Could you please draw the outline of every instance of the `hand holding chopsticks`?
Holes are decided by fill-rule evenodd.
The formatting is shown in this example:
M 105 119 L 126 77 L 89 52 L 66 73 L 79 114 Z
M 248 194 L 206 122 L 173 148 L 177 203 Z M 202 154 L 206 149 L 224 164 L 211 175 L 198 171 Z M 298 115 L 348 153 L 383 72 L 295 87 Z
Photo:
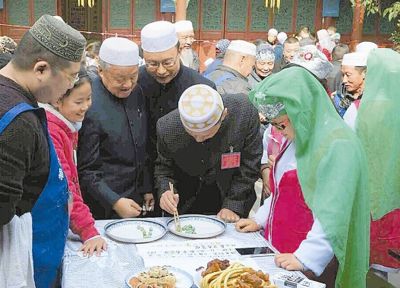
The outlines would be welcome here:
M 180 219 L 179 217 L 178 210 L 176 209 L 173 214 L 174 218 L 175 230 L 179 232 L 181 231 Z M 171 182 L 169 182 L 169 186 L 170 190 L 174 195 L 174 191 L 173 184 Z
M 174 193 L 173 189 L 172 191 L 170 185 L 169 190 L 166 190 L 162 195 L 160 199 L 160 208 L 172 215 L 177 211 L 177 207 L 179 202 L 179 195 Z

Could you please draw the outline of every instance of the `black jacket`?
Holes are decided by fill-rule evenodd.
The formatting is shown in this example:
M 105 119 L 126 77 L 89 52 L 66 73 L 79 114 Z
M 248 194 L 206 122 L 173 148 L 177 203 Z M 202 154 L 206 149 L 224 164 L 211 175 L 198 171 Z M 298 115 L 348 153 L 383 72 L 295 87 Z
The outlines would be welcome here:
M 41 108 L 40 110 L 28 111 L 21 114 L 17 117 L 8 125 L 0 136 L 0 227 L 10 221 L 14 215 L 20 216 L 26 212 L 30 212 L 39 197 L 47 182 L 49 174 L 50 159 L 47 132 L 41 123 L 40 119 L 46 119 L 45 111 Z M 0 118 L 13 107 L 24 102 L 34 107 L 38 107 L 37 103 L 33 95 L 29 93 L 12 80 L 0 75 Z
M 167 84 L 160 84 L 148 73 L 145 66 L 139 67 L 139 74 L 138 83 L 143 89 L 146 101 L 146 107 L 149 114 L 148 132 L 150 144 L 148 151 L 153 162 L 154 162 L 157 156 L 156 149 L 156 124 L 158 119 L 172 111 L 178 107 L 178 102 L 180 97 L 185 90 L 191 86 L 198 84 L 204 84 L 216 89 L 214 83 L 207 79 L 191 68 L 186 67 L 181 64 L 180 69 L 176 76 Z
M 84 198 L 96 219 L 118 217 L 112 208 L 116 201 L 123 197 L 132 199 L 140 205 L 143 193 L 152 192 L 151 180 L 147 168 L 148 157 L 146 152 L 147 136 L 147 116 L 143 91 L 140 85 L 136 85 L 130 96 L 124 99 L 118 98 L 111 94 L 102 83 L 101 78 L 97 76 L 92 81 L 92 106 L 87 113 L 79 133 L 78 156 L 78 169 L 81 188 Z
M 230 209 L 242 217 L 247 217 L 256 199 L 254 184 L 259 177 L 260 162 L 262 154 L 262 142 L 259 130 L 259 120 L 257 111 L 244 94 L 236 94 L 223 96 L 224 105 L 228 110 L 228 114 L 222 123 L 220 129 L 214 137 L 198 144 L 185 130 L 181 122 L 178 109 L 159 119 L 157 126 L 157 140 L 158 156 L 155 168 L 155 187 L 160 198 L 165 191 L 169 190 L 168 183 L 172 182 L 180 196 L 178 209 L 182 213 L 191 213 L 191 207 L 202 184 L 212 187 L 217 187 L 219 195 L 222 200 L 222 208 Z M 231 148 L 235 152 L 241 152 L 241 167 L 221 170 L 221 154 L 230 152 Z

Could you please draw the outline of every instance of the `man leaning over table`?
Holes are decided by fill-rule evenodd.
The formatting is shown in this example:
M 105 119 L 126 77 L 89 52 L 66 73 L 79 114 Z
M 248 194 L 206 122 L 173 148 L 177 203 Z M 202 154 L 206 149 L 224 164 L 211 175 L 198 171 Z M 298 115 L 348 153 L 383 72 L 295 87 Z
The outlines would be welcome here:
M 179 101 L 178 108 L 158 120 L 157 125 L 157 151 L 158 155 L 155 166 L 155 187 L 158 193 L 161 208 L 171 214 L 178 210 L 180 214 L 194 213 L 201 214 L 216 214 L 219 219 L 230 222 L 238 221 L 242 217 L 247 217 L 256 199 L 254 184 L 259 177 L 259 169 L 262 150 L 262 143 L 259 131 L 258 113 L 243 94 L 227 95 L 223 97 L 215 90 L 206 85 L 199 84 L 190 87 L 184 91 Z M 174 185 L 174 191 L 169 190 L 169 181 Z

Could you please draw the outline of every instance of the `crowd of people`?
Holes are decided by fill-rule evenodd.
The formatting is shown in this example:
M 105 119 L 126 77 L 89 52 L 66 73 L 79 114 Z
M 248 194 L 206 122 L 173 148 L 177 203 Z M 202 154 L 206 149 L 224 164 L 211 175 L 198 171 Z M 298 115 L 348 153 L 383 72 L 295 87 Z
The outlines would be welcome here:
M 397 128 L 399 121 L 396 108 L 399 101 L 400 54 L 371 42 L 361 42 L 353 53 L 340 39 L 335 27 L 319 30 L 315 40 L 308 27 L 302 27 L 297 35 L 290 36 L 271 28 L 264 39 L 248 41 L 221 39 L 216 46 L 216 59 L 207 60 L 207 69 L 200 74 L 200 60 L 193 48 L 194 34 L 192 23 L 186 20 L 175 23 L 158 21 L 147 24 L 141 31 L 141 46 L 123 37 L 114 37 L 87 45 L 84 37 L 58 17 L 43 15 L 24 35 L 18 44 L 6 36 L 0 37 L 0 225 L 0 287 L 56 287 L 68 230 L 80 236 L 83 245 L 78 250 L 88 257 L 107 249 L 107 243 L 94 226 L 96 219 L 168 216 L 176 212 L 215 215 L 221 220 L 234 223 L 239 232 L 262 231 L 265 238 L 281 253 L 275 256 L 275 264 L 285 269 L 303 271 L 308 277 L 326 283 L 328 287 L 365 287 L 367 271 L 371 268 L 383 278 L 400 269 L 400 263 L 388 255 L 388 250 L 400 251 L 400 166 Z M 251 220 L 249 214 L 257 198 L 254 183 L 262 179 L 262 205 Z

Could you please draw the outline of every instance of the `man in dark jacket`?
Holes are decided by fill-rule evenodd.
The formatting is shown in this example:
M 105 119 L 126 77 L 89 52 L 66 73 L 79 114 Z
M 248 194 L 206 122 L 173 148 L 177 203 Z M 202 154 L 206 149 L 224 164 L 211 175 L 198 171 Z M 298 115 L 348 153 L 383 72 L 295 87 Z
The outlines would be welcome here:
M 209 80 L 200 75 L 199 73 L 181 64 L 179 60 L 180 55 L 178 38 L 173 24 L 166 21 L 158 21 L 149 24 L 144 27 L 141 32 L 141 39 L 143 54 L 146 64 L 145 66 L 140 67 L 138 83 L 143 89 L 146 101 L 146 107 L 149 119 L 148 128 L 149 143 L 148 148 L 148 152 L 151 158 L 151 162 L 148 168 L 152 176 L 154 168 L 154 162 L 157 156 L 156 149 L 156 124 L 158 119 L 177 108 L 180 95 L 189 87 L 196 84 L 205 84 L 215 88 L 215 85 Z
M 26 268 L 27 278 L 14 279 L 10 274 L 7 279 L 15 284 L 21 283 L 21 286 L 32 287 L 28 270 L 22 263 L 29 263 L 29 256 L 33 257 L 34 278 L 36 287 L 54 287 L 58 268 L 61 263 L 69 227 L 67 183 L 47 131 L 47 122 L 45 112 L 42 108 L 38 108 L 38 102 L 55 103 L 68 89 L 73 87 L 80 67 L 80 63 L 86 43 L 85 38 L 77 31 L 63 22 L 49 15 L 43 15 L 23 36 L 11 60 L 0 72 L 0 231 L 9 231 L 8 227 L 28 220 L 18 220 L 18 217 L 26 219 L 30 217 L 32 222 L 30 234 L 25 227 L 14 226 L 15 235 L 0 233 L 2 255 L 11 254 L 6 250 L 13 245 L 23 256 L 18 263 L 8 263 L 15 271 L 18 278 L 18 266 L 22 269 Z M 25 251 L 23 243 L 16 243 L 12 240 L 22 240 L 32 243 L 31 251 Z M 9 238 L 8 243 L 2 241 L 3 236 Z M 61 44 L 60 39 L 66 40 Z
M 218 218 L 230 222 L 236 222 L 241 217 L 247 217 L 256 199 L 254 184 L 259 177 L 259 172 L 262 149 L 262 143 L 259 131 L 258 113 L 244 94 L 225 95 L 223 99 L 218 92 L 206 85 L 194 85 L 186 90 L 181 96 L 178 109 L 161 118 L 157 124 L 157 142 L 158 156 L 155 168 L 156 189 L 159 195 L 161 208 L 171 214 L 177 210 L 181 213 L 217 214 Z M 174 192 L 169 189 L 169 182 L 174 184 Z
M 217 91 L 222 95 L 227 94 L 233 94 L 242 93 L 248 95 L 251 89 L 247 79 L 254 67 L 256 51 L 256 46 L 252 43 L 241 40 L 233 40 L 228 47 L 223 60 L 223 64 L 217 67 L 212 73 L 207 76 L 207 78 L 213 81 L 217 87 Z
M 280 71 L 292 61 L 295 55 L 296 55 L 300 48 L 300 44 L 298 39 L 293 37 L 288 37 L 285 41 L 283 45 L 283 57 L 275 62 L 275 64 L 272 73 L 276 73 Z
M 152 186 L 146 165 L 148 160 L 146 150 L 147 138 L 147 115 L 143 90 L 137 83 L 138 73 L 138 46 L 133 42 L 121 37 L 113 37 L 105 40 L 102 45 L 99 53 L 100 61 L 99 77 L 94 78 L 92 84 L 92 107 L 87 113 L 79 134 L 78 157 L 78 167 L 80 182 L 84 197 L 96 219 L 104 219 L 120 217 L 125 218 L 138 217 L 142 211 L 142 202 L 146 211 L 154 209 L 154 199 L 152 193 Z

